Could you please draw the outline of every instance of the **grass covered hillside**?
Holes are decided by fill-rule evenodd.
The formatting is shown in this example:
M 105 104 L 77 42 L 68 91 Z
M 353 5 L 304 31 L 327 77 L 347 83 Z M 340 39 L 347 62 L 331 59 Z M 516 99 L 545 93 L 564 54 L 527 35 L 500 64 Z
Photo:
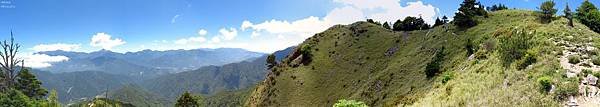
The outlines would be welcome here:
M 577 77 L 569 78 L 565 75 L 569 71 L 562 68 L 559 60 L 563 55 L 564 48 L 557 43 L 562 42 L 574 44 L 595 44 L 599 35 L 580 23 L 575 23 L 575 27 L 567 27 L 567 19 L 558 17 L 548 24 L 541 24 L 535 11 L 515 10 L 503 10 L 489 13 L 487 17 L 476 17 L 478 25 L 468 28 L 458 28 L 451 24 L 441 25 L 428 30 L 422 30 L 406 32 L 392 31 L 372 23 L 360 22 L 349 25 L 336 25 L 321 33 L 315 35 L 299 45 L 289 57 L 272 69 L 263 82 L 258 85 L 246 103 L 247 106 L 331 106 L 341 99 L 361 101 L 370 106 L 516 106 L 559 106 L 566 101 L 566 96 L 576 95 L 578 81 Z

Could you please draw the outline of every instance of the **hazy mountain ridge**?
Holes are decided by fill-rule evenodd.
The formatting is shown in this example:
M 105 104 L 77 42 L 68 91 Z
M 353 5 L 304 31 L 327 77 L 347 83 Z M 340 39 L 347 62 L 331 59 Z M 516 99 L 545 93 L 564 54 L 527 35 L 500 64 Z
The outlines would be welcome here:
M 43 70 L 54 72 L 64 72 L 87 71 L 103 71 L 114 74 L 121 74 L 133 76 L 141 76 L 146 75 L 151 77 L 154 76 L 168 73 L 185 71 L 199 68 L 203 66 L 213 65 L 217 66 L 246 60 L 251 58 L 255 58 L 264 55 L 263 53 L 252 52 L 241 49 L 231 48 L 221 48 L 217 49 L 205 49 L 183 50 L 153 51 L 149 50 L 145 50 L 137 52 L 117 53 L 106 50 L 102 50 L 89 53 L 60 51 L 54 51 L 38 52 L 38 54 L 44 54 L 52 56 L 65 56 L 70 59 L 67 61 L 52 63 L 53 66 L 46 68 L 40 68 Z

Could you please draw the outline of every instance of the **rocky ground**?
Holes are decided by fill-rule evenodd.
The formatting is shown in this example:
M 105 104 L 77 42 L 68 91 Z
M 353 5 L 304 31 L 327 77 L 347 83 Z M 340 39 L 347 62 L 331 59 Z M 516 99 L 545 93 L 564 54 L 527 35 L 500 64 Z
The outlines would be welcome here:
M 596 65 L 592 63 L 592 54 L 598 50 L 592 46 L 592 43 L 572 43 L 568 41 L 560 40 L 554 42 L 565 49 L 563 51 L 559 59 L 561 67 L 566 70 L 566 76 L 570 78 L 580 78 L 581 82 L 577 84 L 579 84 L 579 95 L 575 96 L 571 96 L 567 102 L 565 102 L 565 106 L 574 105 L 585 107 L 600 107 L 600 94 L 597 92 L 600 90 L 597 86 L 589 85 L 589 78 L 596 78 L 592 74 L 582 75 L 582 70 L 588 69 L 592 71 L 592 72 L 596 72 L 600 71 L 600 66 Z M 580 56 L 580 62 L 576 63 L 569 62 L 569 57 L 573 55 Z M 565 37 L 568 38 L 574 38 L 572 37 Z

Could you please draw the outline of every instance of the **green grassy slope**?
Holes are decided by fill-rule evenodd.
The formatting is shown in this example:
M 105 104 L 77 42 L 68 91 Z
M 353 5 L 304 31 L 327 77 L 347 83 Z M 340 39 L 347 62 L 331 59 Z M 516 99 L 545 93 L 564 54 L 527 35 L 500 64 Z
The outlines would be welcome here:
M 430 30 L 407 32 L 394 32 L 366 22 L 359 22 L 349 25 L 337 25 L 308 39 L 300 45 L 311 45 L 312 62 L 306 65 L 292 66 L 293 58 L 288 58 L 286 63 L 278 65 L 254 91 L 248 100 L 246 106 L 330 106 L 340 99 L 360 100 L 371 106 L 475 106 L 479 105 L 502 106 L 519 105 L 523 106 L 534 105 L 558 106 L 561 100 L 555 99 L 553 94 L 539 91 L 540 86 L 536 81 L 539 76 L 552 76 L 552 81 L 559 82 L 565 78 L 561 76 L 565 71 L 560 68 L 557 53 L 562 50 L 551 42 L 556 39 L 561 39 L 566 36 L 574 36 L 575 38 L 600 37 L 581 24 L 577 24 L 574 28 L 566 27 L 566 19 L 558 18 L 550 24 L 539 24 L 534 11 L 512 10 L 505 10 L 491 13 L 489 18 L 477 18 L 480 25 L 467 29 L 457 29 L 451 24 L 436 27 Z M 535 56 L 537 62 L 522 70 L 517 70 L 514 65 L 507 67 L 502 66 L 497 49 L 492 49 L 488 52 L 483 52 L 485 44 L 503 45 L 497 43 L 500 37 L 510 36 L 515 29 L 524 29 L 532 32 L 534 44 L 530 50 L 537 52 Z M 426 64 L 430 62 L 436 50 L 445 47 L 442 68 L 443 72 L 432 78 L 427 78 L 424 71 Z M 467 40 L 471 40 L 485 58 L 469 59 L 465 47 Z M 445 83 L 440 82 L 445 75 L 454 78 Z M 385 55 L 388 50 L 399 50 L 391 55 Z

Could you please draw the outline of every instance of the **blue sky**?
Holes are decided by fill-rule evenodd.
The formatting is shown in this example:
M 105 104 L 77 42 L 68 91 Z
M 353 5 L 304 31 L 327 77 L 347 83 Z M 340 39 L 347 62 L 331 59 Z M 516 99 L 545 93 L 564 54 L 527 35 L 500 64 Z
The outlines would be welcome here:
M 408 16 L 423 16 L 428 22 L 432 22 L 436 17 L 443 15 L 453 16 L 462 0 L 0 0 L 0 39 L 8 39 L 11 30 L 15 33 L 17 41 L 22 44 L 24 53 L 31 53 L 39 51 L 60 50 L 88 52 L 106 49 L 118 52 L 133 52 L 145 49 L 160 50 L 209 48 L 242 48 L 252 51 L 268 53 L 297 44 L 313 34 L 324 30 L 334 24 L 347 24 L 367 18 L 372 18 L 382 21 L 392 21 Z M 505 4 L 511 8 L 534 9 L 544 0 L 486 0 L 481 2 L 488 6 L 499 3 Z M 575 9 L 583 0 L 569 0 L 571 8 Z M 558 8 L 562 11 L 567 0 L 556 0 Z M 599 0 L 593 0 L 593 4 L 600 5 Z

